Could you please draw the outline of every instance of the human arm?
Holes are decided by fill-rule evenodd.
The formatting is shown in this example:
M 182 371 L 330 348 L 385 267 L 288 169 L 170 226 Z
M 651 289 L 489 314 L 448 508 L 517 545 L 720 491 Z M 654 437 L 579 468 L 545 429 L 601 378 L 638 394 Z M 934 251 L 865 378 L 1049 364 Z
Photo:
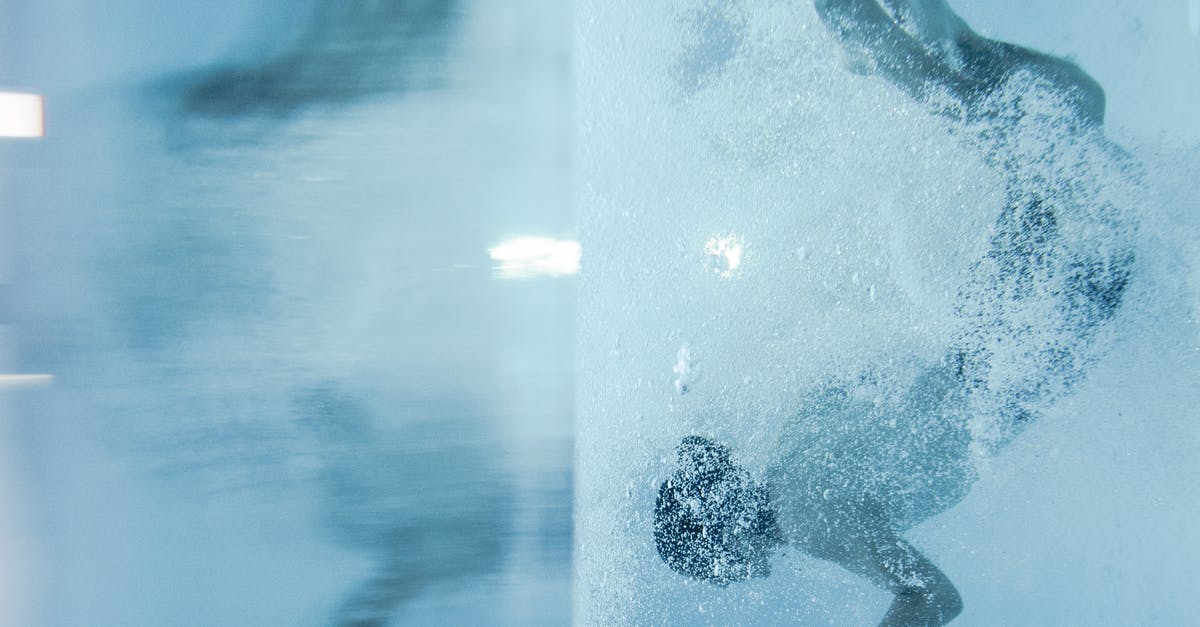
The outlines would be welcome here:
M 835 547 L 827 547 L 822 556 L 867 579 L 877 586 L 895 595 L 892 602 L 879 627 L 939 627 L 948 623 L 961 613 L 963 604 L 957 589 L 945 574 L 898 533 L 884 527 L 849 525 L 857 528 L 840 538 Z

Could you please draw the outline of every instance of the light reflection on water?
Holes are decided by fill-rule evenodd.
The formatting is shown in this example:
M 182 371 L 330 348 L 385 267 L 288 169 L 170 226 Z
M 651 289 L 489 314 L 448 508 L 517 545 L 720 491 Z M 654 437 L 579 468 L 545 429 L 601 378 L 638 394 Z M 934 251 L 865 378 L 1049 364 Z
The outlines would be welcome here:
M 494 280 L 487 247 L 529 231 L 570 237 L 574 222 L 566 173 L 569 136 L 566 13 L 554 2 L 393 2 L 319 2 L 290 48 L 254 59 L 69 93 L 51 105 L 49 136 L 35 147 L 4 148 L 4 173 L 27 176 L 6 193 L 17 273 L 4 302 L 12 371 L 54 373 L 53 385 L 9 396 L 11 438 L 23 453 L 18 463 L 35 554 L 43 572 L 31 610 L 38 624 L 289 624 L 566 623 L 569 619 L 572 279 Z

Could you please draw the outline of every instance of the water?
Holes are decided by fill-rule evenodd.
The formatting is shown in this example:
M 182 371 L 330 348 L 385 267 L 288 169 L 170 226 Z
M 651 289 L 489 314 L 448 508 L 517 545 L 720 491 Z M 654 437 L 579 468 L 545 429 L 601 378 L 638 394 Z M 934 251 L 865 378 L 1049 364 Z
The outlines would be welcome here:
M 861 74 L 871 60 L 846 56 L 809 4 L 694 2 L 663 7 L 634 3 L 583 3 L 577 10 L 580 211 L 583 246 L 578 394 L 575 617 L 584 624 L 874 624 L 885 614 L 892 595 L 794 545 L 775 552 L 771 575 L 719 587 L 675 573 L 660 560 L 654 542 L 659 486 L 676 471 L 676 444 L 695 433 L 728 445 L 736 462 L 771 487 L 784 531 L 797 546 L 828 534 L 836 547 L 858 518 L 817 504 L 865 496 L 884 509 L 909 540 L 953 581 L 965 603 L 962 624 L 1180 624 L 1188 621 L 1194 543 L 1196 414 L 1190 403 L 1196 355 L 1193 184 L 1179 177 L 1198 128 L 1168 100 L 1196 87 L 1198 44 L 1181 25 L 1186 3 L 1145 7 L 955 3 L 969 23 L 984 34 L 1068 55 L 1094 74 L 1109 94 L 1108 136 L 1131 150 L 1142 165 L 1105 168 L 1103 155 L 1088 156 L 1071 192 L 1118 198 L 1119 216 L 1059 214 L 1059 236 L 1077 255 L 1138 259 L 1122 308 L 1091 340 L 1072 339 L 1055 303 L 1071 288 L 1050 286 L 1007 314 L 1022 332 L 996 341 L 983 389 L 1002 391 L 995 399 L 971 391 L 966 409 L 951 398 L 919 412 L 949 349 L 979 330 L 960 323 L 963 290 L 993 243 L 993 226 L 1013 185 L 997 158 L 886 81 Z M 1018 181 L 1052 181 L 1077 148 L 1055 143 L 1014 145 Z M 1012 396 L 1038 405 L 1040 417 L 998 421 Z M 1023 342 L 1067 351 L 1060 358 L 1024 352 Z M 966 421 L 961 431 L 937 432 L 954 420 Z
M 103 36 L 89 29 L 119 28 L 122 40 L 169 41 L 168 29 L 181 28 L 205 52 L 164 44 L 156 63 L 146 62 L 138 45 L 114 44 L 89 63 L 65 54 L 24 79 L 47 94 L 47 138 L 5 147 L 7 371 L 53 374 L 52 384 L 6 391 L 5 453 L 20 546 L 26 566 L 5 574 L 19 600 L 13 624 L 169 625 L 566 623 L 569 619 L 572 279 L 547 277 L 506 280 L 495 271 L 487 249 L 518 235 L 570 237 L 575 229 L 567 164 L 569 133 L 568 15 L 554 3 L 327 3 L 292 6 L 307 17 L 281 19 L 285 5 L 199 9 L 193 31 L 182 8 L 160 24 L 116 25 L 101 17 L 66 32 L 56 16 L 26 8 L 27 46 L 47 51 L 36 35 L 76 35 L 81 54 Z M 144 3 L 121 10 L 141 16 L 160 10 Z
M 679 438 L 698 433 L 726 444 L 752 480 L 793 488 L 811 480 L 793 443 L 865 425 L 905 428 L 929 414 L 886 416 L 956 341 L 958 296 L 985 252 L 1005 198 L 1006 177 L 961 132 L 882 80 L 846 71 L 849 60 L 808 3 L 691 1 L 656 3 L 536 0 L 213 2 L 185 8 L 138 1 L 100 9 L 72 0 L 0 6 L 0 87 L 46 95 L 47 137 L 0 142 L 0 373 L 48 375 L 0 382 L 0 625 L 875 624 L 892 596 L 832 563 L 784 546 L 771 557 L 771 576 L 718 587 L 673 573 L 655 551 L 653 514 L 660 484 L 674 472 Z M 1198 336 L 1200 225 L 1193 173 L 1200 168 L 1200 126 L 1188 104 L 1200 98 L 1196 2 L 959 2 L 951 4 L 978 33 L 1075 59 L 1107 91 L 1106 135 L 1131 153 L 1135 168 L 1090 174 L 1099 189 L 1127 192 L 1120 219 L 1137 260 L 1121 306 L 1079 357 L 1081 380 L 1044 398 L 1038 418 L 989 440 L 988 424 L 973 424 L 969 492 L 903 535 L 951 579 L 966 603 L 957 625 L 1188 624 L 1197 607 Z M 488 258 L 500 243 L 527 236 L 583 241 L 581 276 L 560 259 L 533 276 Z M 905 470 L 933 460 L 896 450 L 885 471 L 854 474 L 903 482 Z M 803 422 L 795 417 L 846 390 L 850 396 Z M 1050 309 L 1029 310 L 1046 338 Z M 896 440 L 928 443 L 924 427 Z

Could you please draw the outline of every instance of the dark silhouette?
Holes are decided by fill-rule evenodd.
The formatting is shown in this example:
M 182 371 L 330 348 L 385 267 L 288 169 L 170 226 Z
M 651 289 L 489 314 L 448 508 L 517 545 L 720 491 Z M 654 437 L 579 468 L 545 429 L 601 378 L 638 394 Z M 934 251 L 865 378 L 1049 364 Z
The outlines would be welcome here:
M 655 540 L 660 557 L 674 569 L 691 577 L 707 580 L 722 586 L 752 577 L 762 577 L 771 574 L 766 551 L 783 542 L 775 512 L 769 507 L 770 501 L 766 486 L 755 483 L 747 472 L 734 464 L 726 447 L 699 436 L 689 436 L 678 447 L 680 470 L 661 487 L 656 505 Z
M 335 613 L 334 624 L 347 627 L 382 626 L 428 586 L 493 573 L 502 566 L 511 529 L 513 487 L 497 454 L 498 447 L 472 408 L 452 399 L 414 398 L 407 407 L 396 407 L 385 420 L 376 416 L 357 398 L 328 385 L 309 390 L 296 399 L 297 423 L 316 440 L 324 462 L 319 479 L 326 492 L 323 499 L 325 526 L 341 544 L 374 557 L 375 573 L 352 588 Z
M 443 79 L 443 60 L 461 11 L 459 0 L 321 0 L 301 35 L 281 53 L 258 64 L 217 68 L 195 75 L 184 90 L 183 109 L 188 113 L 216 116 L 261 115 L 284 116 L 314 105 L 335 105 L 378 94 L 437 86 Z

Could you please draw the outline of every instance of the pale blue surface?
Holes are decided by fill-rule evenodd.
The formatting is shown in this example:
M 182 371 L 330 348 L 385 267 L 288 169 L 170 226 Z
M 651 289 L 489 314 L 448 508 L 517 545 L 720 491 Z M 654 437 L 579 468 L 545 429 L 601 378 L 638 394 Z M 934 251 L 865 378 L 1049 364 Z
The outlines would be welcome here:
M 7 370 L 53 373 L 52 386 L 7 391 L 4 453 L 18 451 L 21 520 L 31 567 L 20 574 L 30 625 L 317 625 L 390 620 L 389 624 L 564 624 L 570 619 L 572 279 L 497 280 L 487 249 L 517 234 L 571 238 L 574 228 L 569 175 L 569 18 L 554 2 L 218 3 L 188 7 L 129 1 L 104 11 L 83 2 L 14 7 L 17 64 L 3 71 L 4 82 L 47 94 L 47 138 L 3 147 L 5 246 L 12 283 L 4 288 Z
M 391 624 L 869 624 L 882 616 L 888 596 L 832 565 L 791 552 L 776 557 L 772 577 L 721 590 L 676 578 L 655 556 L 647 517 L 680 433 L 702 430 L 733 444 L 752 472 L 766 473 L 771 439 L 806 383 L 896 359 L 936 360 L 954 290 L 994 217 L 980 164 L 879 86 L 838 76 L 825 96 L 809 88 L 842 69 L 808 3 L 729 2 L 745 23 L 690 8 L 715 4 L 537 0 L 381 1 L 374 6 L 450 11 L 429 36 L 377 28 L 383 19 L 311 16 L 320 8 L 368 6 L 331 0 L 183 3 L 0 0 L 0 87 L 47 94 L 47 138 L 0 145 L 0 317 L 4 372 L 52 372 L 52 386 L 3 390 L 0 547 L 21 547 L 0 581 L 0 599 L 20 598 L 21 625 L 334 625 L 364 593 L 387 601 Z M 1075 59 L 1107 89 L 1110 134 L 1144 165 L 1148 195 L 1139 210 L 1138 270 L 1107 352 L 1076 390 L 987 463 L 966 499 L 909 534 L 957 584 L 967 603 L 958 625 L 1188 625 L 1200 610 L 1199 462 L 1200 216 L 1194 172 L 1200 171 L 1200 38 L 1189 29 L 1187 0 L 1134 3 L 1117 0 L 951 2 L 979 32 Z M 578 203 L 585 256 L 581 278 L 496 280 L 485 249 L 513 235 L 575 236 Z M 748 243 L 740 274 L 721 284 L 703 242 L 733 232 Z M 691 393 L 677 396 L 681 362 Z

